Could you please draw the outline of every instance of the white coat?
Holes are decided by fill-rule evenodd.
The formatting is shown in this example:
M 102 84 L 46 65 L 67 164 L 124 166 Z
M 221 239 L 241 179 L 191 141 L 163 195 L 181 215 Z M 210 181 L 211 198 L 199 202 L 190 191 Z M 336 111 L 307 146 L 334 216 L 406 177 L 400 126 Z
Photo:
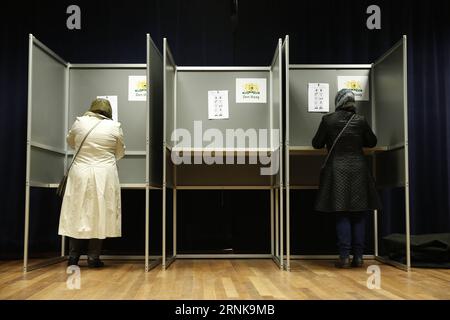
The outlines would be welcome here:
M 120 123 L 107 119 L 94 113 L 88 112 L 83 116 L 77 118 L 67 136 L 67 142 L 70 147 L 77 150 L 86 134 L 97 122 L 102 121 L 89 135 L 83 145 L 69 173 L 61 210 L 59 229 L 59 234 L 78 239 L 102 239 L 121 236 L 121 193 L 116 161 L 123 157 L 125 148 L 123 140 L 123 134 Z

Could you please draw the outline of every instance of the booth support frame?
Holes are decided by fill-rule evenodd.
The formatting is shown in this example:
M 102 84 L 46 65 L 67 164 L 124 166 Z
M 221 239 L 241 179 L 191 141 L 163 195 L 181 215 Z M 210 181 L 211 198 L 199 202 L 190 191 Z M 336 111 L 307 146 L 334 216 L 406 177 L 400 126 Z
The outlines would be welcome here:
M 409 151 L 408 146 L 408 90 L 407 55 L 407 37 L 405 36 L 373 64 L 330 64 L 326 65 L 318 64 L 289 64 L 289 36 L 286 36 L 283 44 L 285 52 L 285 73 L 286 89 L 285 93 L 286 101 L 285 115 L 286 113 L 285 128 L 286 137 L 285 141 L 286 167 L 285 181 L 286 187 L 286 240 L 285 238 L 287 249 L 286 256 L 285 269 L 290 272 L 291 266 L 290 260 L 332 259 L 338 257 L 333 255 L 290 255 L 290 189 L 317 189 L 317 186 L 301 187 L 291 186 L 290 181 L 290 155 L 294 152 L 313 152 L 314 148 L 310 147 L 301 148 L 295 147 L 291 147 L 289 137 L 290 136 L 289 107 L 289 79 L 290 69 L 373 69 L 373 66 L 381 62 L 401 46 L 403 45 L 403 98 L 404 120 L 404 134 L 405 142 L 390 146 L 373 148 L 368 152 L 389 152 L 405 148 L 405 202 L 406 264 L 404 264 L 379 256 L 378 235 L 378 211 L 374 210 L 374 254 L 365 256 L 366 259 L 374 259 L 380 262 L 391 265 L 408 272 L 411 268 L 410 234 L 409 162 L 408 155 Z M 374 73 L 371 71 L 371 89 L 372 119 L 375 119 L 374 115 L 375 111 L 374 77 Z M 376 130 L 376 121 L 374 121 L 374 130 Z M 319 153 L 322 151 L 315 151 L 314 152 Z
M 30 193 L 31 187 L 55 189 L 58 187 L 58 183 L 43 183 L 39 181 L 31 181 L 31 147 L 59 154 L 64 156 L 64 169 L 66 172 L 69 162 L 69 156 L 73 155 L 73 151 L 68 150 L 67 143 L 64 138 L 64 150 L 32 141 L 31 133 L 32 129 L 33 95 L 33 53 L 35 45 L 51 58 L 63 65 L 65 69 L 64 80 L 64 129 L 66 134 L 69 128 L 70 80 L 70 69 L 146 69 L 147 79 L 149 79 L 149 69 L 146 64 L 70 64 L 41 42 L 30 33 L 29 38 L 28 79 L 28 94 L 26 162 L 25 201 L 24 249 L 23 252 L 23 269 L 24 273 L 67 260 L 66 251 L 66 237 L 61 236 L 61 249 L 60 256 L 46 259 L 32 265 L 29 264 L 29 240 L 30 218 Z M 101 257 L 107 260 L 144 260 L 145 271 L 149 271 L 160 263 L 161 258 L 157 256 L 149 256 L 149 194 L 150 190 L 159 190 L 160 188 L 149 184 L 149 123 L 150 112 L 149 107 L 149 99 L 147 99 L 146 108 L 146 151 L 140 152 L 126 151 L 124 155 L 137 155 L 146 157 L 146 172 L 145 183 L 125 183 L 121 184 L 121 189 L 141 189 L 145 190 L 145 242 L 145 252 L 143 256 L 129 255 L 105 255 Z M 154 44 L 149 35 L 147 35 L 147 54 L 149 54 L 149 46 Z M 83 255 L 80 259 L 87 258 Z M 152 263 L 149 259 L 155 259 Z M 147 93 L 149 97 L 149 88 Z
M 172 94 L 174 98 L 173 105 L 173 128 L 177 128 L 177 82 L 178 72 L 189 71 L 222 71 L 226 72 L 233 71 L 265 71 L 269 72 L 270 90 L 272 90 L 272 67 L 275 62 L 279 62 L 281 67 L 281 39 L 279 39 L 276 52 L 270 67 L 217 67 L 177 66 L 172 54 L 166 38 L 163 38 L 163 51 L 164 67 L 169 61 L 174 67 L 174 83 L 173 92 L 168 92 L 167 85 L 168 75 L 164 71 L 164 129 L 163 158 L 163 228 L 162 232 L 163 236 L 163 249 L 162 267 L 164 271 L 177 259 L 272 259 L 282 270 L 283 258 L 274 256 L 276 250 L 278 253 L 278 246 L 281 246 L 280 254 L 281 253 L 283 244 L 278 238 L 278 234 L 282 234 L 282 223 L 274 229 L 274 222 L 283 219 L 281 215 L 282 209 L 275 206 L 279 203 L 284 203 L 281 197 L 283 188 L 282 170 L 280 173 L 280 187 L 272 185 L 263 186 L 241 185 L 178 185 L 177 182 L 176 166 L 174 164 L 172 171 L 174 181 L 172 188 L 173 192 L 172 199 L 173 206 L 172 210 L 173 220 L 172 233 L 173 231 L 173 254 L 167 258 L 167 246 L 166 242 L 167 236 L 167 193 L 166 189 L 170 187 L 167 182 L 167 171 L 171 170 L 167 165 L 170 155 L 173 150 L 167 142 L 167 125 L 169 121 L 167 114 L 168 108 L 168 95 Z M 270 248 L 270 253 L 266 254 L 179 254 L 177 251 L 177 190 L 268 190 L 270 193 L 270 239 L 271 243 Z M 241 153 L 252 152 L 258 152 L 258 150 L 243 150 L 222 148 L 210 150 L 216 152 L 220 152 L 227 155 L 231 152 L 234 155 Z M 280 94 L 280 108 L 279 125 L 281 131 L 283 118 L 281 114 L 283 94 L 282 93 L 282 73 L 280 68 L 279 90 Z M 200 153 L 207 152 L 207 148 L 183 148 L 182 152 Z M 271 92 L 269 104 L 270 109 L 269 124 L 272 130 L 273 96 Z M 278 150 L 281 157 L 283 142 L 281 133 Z M 272 134 L 271 136 L 271 152 L 274 152 Z M 284 165 L 280 159 L 280 171 Z

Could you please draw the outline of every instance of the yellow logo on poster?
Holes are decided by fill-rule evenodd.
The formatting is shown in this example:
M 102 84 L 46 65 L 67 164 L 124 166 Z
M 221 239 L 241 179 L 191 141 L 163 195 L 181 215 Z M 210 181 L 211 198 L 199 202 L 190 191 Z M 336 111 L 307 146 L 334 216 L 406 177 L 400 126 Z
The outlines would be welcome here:
M 147 88 L 147 82 L 145 80 L 141 80 L 136 83 L 136 90 L 141 91 L 146 90 Z
M 255 83 L 246 83 L 244 86 L 244 90 L 243 94 L 260 94 L 259 85 Z
M 356 80 L 346 81 L 346 88 L 356 92 L 363 92 L 363 89 L 359 81 Z

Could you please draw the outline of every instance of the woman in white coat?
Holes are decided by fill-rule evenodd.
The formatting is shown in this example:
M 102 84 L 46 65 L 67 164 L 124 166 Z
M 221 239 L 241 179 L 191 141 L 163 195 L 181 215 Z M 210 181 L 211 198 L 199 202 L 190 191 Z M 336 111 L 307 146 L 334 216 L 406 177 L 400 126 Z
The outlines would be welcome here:
M 88 267 L 103 267 L 103 262 L 99 259 L 103 239 L 111 237 L 121 237 L 121 193 L 116 162 L 123 157 L 125 148 L 123 138 L 123 134 L 120 123 L 112 120 L 112 111 L 109 101 L 102 99 L 96 99 L 92 104 L 88 112 L 77 118 L 67 136 L 67 142 L 70 147 L 77 150 L 88 132 L 94 128 L 87 137 L 80 150 L 69 173 L 61 210 L 59 229 L 59 235 L 70 237 L 69 244 L 69 265 L 77 265 L 83 244 L 88 240 Z

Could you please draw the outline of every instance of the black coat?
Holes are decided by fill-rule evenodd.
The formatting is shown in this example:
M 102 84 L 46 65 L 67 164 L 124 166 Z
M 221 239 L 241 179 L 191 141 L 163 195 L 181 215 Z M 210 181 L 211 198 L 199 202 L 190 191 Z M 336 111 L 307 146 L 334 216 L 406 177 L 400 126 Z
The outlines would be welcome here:
M 316 202 L 316 210 L 323 212 L 356 212 L 380 209 L 381 205 L 372 174 L 363 152 L 363 147 L 376 147 L 377 139 L 363 115 L 356 115 L 338 141 L 326 165 L 321 171 L 320 186 Z M 313 148 L 320 149 L 326 147 L 330 149 L 337 136 L 354 113 L 350 111 L 340 110 L 323 117 L 319 128 L 312 142 Z

